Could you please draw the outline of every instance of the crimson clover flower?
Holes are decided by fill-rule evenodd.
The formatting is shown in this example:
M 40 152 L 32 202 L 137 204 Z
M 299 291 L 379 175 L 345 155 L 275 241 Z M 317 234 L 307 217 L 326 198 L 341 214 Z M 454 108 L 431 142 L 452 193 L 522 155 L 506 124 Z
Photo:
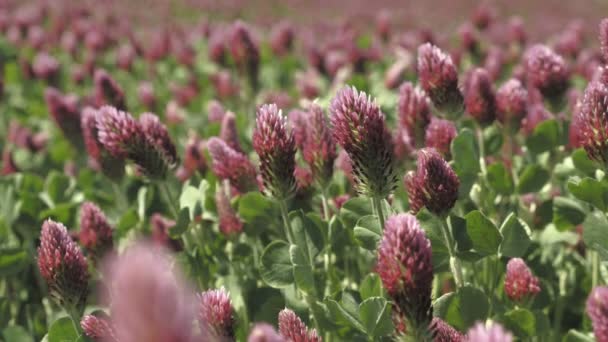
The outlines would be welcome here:
M 106 105 L 110 105 L 120 110 L 126 110 L 126 101 L 124 92 L 115 80 L 103 69 L 97 69 L 94 74 L 94 87 L 95 85 L 94 94 L 96 103 L 98 107 Z
M 603 165 L 608 165 L 608 87 L 600 82 L 593 82 L 588 85 L 578 111 L 577 117 L 574 119 L 577 123 L 576 127 L 579 132 L 579 140 L 586 151 L 590 159 L 594 160 Z
M 231 185 L 240 193 L 251 191 L 257 188 L 256 173 L 255 168 L 247 156 L 233 149 L 225 142 L 219 138 L 213 137 L 208 140 L 207 144 L 207 148 L 212 159 L 212 168 L 217 177 L 223 180 L 225 179 L 229 180 Z
M 564 59 L 547 46 L 541 44 L 537 44 L 529 48 L 524 57 L 527 79 L 533 87 L 539 90 L 544 97 L 550 100 L 557 100 L 563 96 L 569 85 L 569 71 Z
M 304 140 L 302 147 L 303 158 L 309 166 L 315 180 L 321 187 L 325 187 L 331 180 L 334 166 L 335 159 L 337 158 L 336 145 L 333 139 L 327 118 L 321 107 L 313 103 L 309 110 L 309 114 L 307 118 L 307 123 Z
M 444 157 L 449 158 L 450 154 L 450 148 L 452 140 L 456 137 L 458 133 L 455 124 L 451 121 L 437 118 L 433 118 L 427 128 L 425 136 L 425 146 L 428 148 L 433 148 L 440 152 Z
M 603 18 L 599 25 L 599 39 L 601 50 L 602 55 L 605 61 L 608 61 L 608 18 Z
M 81 122 L 78 98 L 74 95 L 65 95 L 56 89 L 50 87 L 45 90 L 44 97 L 50 114 L 55 124 L 59 127 L 63 134 L 70 143 L 77 148 L 81 148 L 83 145 L 83 137 L 81 127 Z
M 257 323 L 251 330 L 247 340 L 249 342 L 289 342 L 285 338 L 277 333 L 274 327 L 269 324 L 265 323 Z
M 215 195 L 216 204 L 217 208 L 217 212 L 219 220 L 219 227 L 221 232 L 226 235 L 232 235 L 241 232 L 243 228 L 243 223 L 235 211 L 232 207 L 230 200 L 229 194 L 227 194 L 225 188 L 222 184 L 218 184 Z
M 498 120 L 503 124 L 515 129 L 519 126 L 521 121 L 526 115 L 527 111 L 528 93 L 522 84 L 518 79 L 513 78 L 504 83 L 498 90 L 496 94 L 496 115 Z
M 508 261 L 505 278 L 504 287 L 506 295 L 512 300 L 516 302 L 520 302 L 533 297 L 540 292 L 539 280 L 534 276 L 529 268 L 521 258 L 513 258 Z
M 222 287 L 221 289 L 209 290 L 204 292 L 199 295 L 199 306 L 198 319 L 203 336 L 206 340 L 213 341 L 235 341 L 235 314 L 228 294 Z
M 586 309 L 587 313 L 591 319 L 595 337 L 598 342 L 604 342 L 608 341 L 608 287 L 604 286 L 598 286 L 591 291 L 586 303 Z
M 464 336 L 458 331 L 444 321 L 437 317 L 434 317 L 430 325 L 432 333 L 434 337 L 433 342 L 464 342 Z
M 86 150 L 89 156 L 93 168 L 101 170 L 107 177 L 113 180 L 118 180 L 122 178 L 124 174 L 125 162 L 123 158 L 119 157 L 115 157 L 110 154 L 99 140 L 98 133 L 97 122 L 99 114 L 97 110 L 90 107 L 83 108 L 81 115 L 81 127 Z
M 480 322 L 479 322 L 469 330 L 466 337 L 465 342 L 513 342 L 513 335 L 509 332 L 504 329 L 500 324 L 496 323 L 492 323 L 487 326 Z
M 233 112 L 227 111 L 222 119 L 220 133 L 219 137 L 223 140 L 234 150 L 242 153 L 243 151 L 240 145 L 238 132 L 236 124 L 236 117 Z
M 81 228 L 79 234 L 79 239 L 81 244 L 95 259 L 99 259 L 107 252 L 113 248 L 113 235 L 112 228 L 108 222 L 106 217 L 99 207 L 97 207 L 93 202 L 84 202 L 81 208 L 80 224 Z
M 494 120 L 496 111 L 496 99 L 492 81 L 487 71 L 482 68 L 476 68 L 470 74 L 464 87 L 465 91 L 464 101 L 466 110 L 468 114 L 481 124 L 489 124 Z
M 434 104 L 440 111 L 445 112 L 450 116 L 458 116 L 462 110 L 463 97 L 458 87 L 458 76 L 456 68 L 451 57 L 430 43 L 425 43 L 418 48 L 418 58 L 417 65 L 419 80 L 422 87 L 431 99 Z
M 96 342 L 119 342 L 116 338 L 116 334 L 113 327 L 112 323 L 110 319 L 106 317 L 91 315 L 86 315 L 80 320 L 80 325 L 85 335 L 91 339 Z
M 424 137 L 425 131 L 431 120 L 430 101 L 429 99 L 422 89 L 413 86 L 410 82 L 406 82 L 400 87 L 399 91 L 398 108 L 399 124 L 407 130 L 411 138 L 415 140 L 417 146 L 421 147 Z
M 317 334 L 316 329 L 309 330 L 299 317 L 290 309 L 284 308 L 278 315 L 279 332 L 287 341 L 310 342 L 321 342 L 322 340 Z

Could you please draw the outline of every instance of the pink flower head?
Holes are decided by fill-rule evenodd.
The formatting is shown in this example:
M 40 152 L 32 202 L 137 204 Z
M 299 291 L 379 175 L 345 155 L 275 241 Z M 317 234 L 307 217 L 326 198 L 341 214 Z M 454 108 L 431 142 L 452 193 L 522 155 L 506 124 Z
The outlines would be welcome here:
M 505 63 L 505 54 L 501 47 L 494 46 L 489 49 L 484 62 L 484 68 L 488 73 L 492 80 L 496 80 L 500 78 L 502 74 Z
M 107 252 L 113 248 L 112 228 L 108 222 L 107 219 L 101 209 L 91 202 L 84 202 L 81 209 L 80 223 L 81 227 L 79 235 L 79 239 L 81 244 L 95 259 L 99 259 Z
M 481 4 L 476 7 L 471 16 L 471 20 L 475 25 L 478 29 L 483 30 L 487 28 L 495 21 L 496 17 L 496 10 L 486 2 L 482 2 Z
M 124 70 L 130 70 L 133 63 L 136 57 L 136 53 L 135 50 L 131 44 L 125 43 L 119 47 L 116 53 L 116 63 L 118 67 Z
M 88 266 L 86 260 L 77 244 L 72 240 L 66 228 L 63 224 L 50 220 L 43 222 L 40 238 L 40 245 L 38 248 L 38 266 L 42 277 L 47 283 L 51 297 L 55 299 L 58 303 L 68 310 L 81 310 L 87 297 L 89 276 L 88 271 Z
M 524 261 L 520 258 L 511 258 L 508 263 L 505 277 L 504 288 L 507 295 L 512 301 L 519 302 L 533 297 L 540 292 L 539 280 L 532 273 Z
M 264 323 L 257 323 L 252 329 L 248 337 L 247 342 L 288 342 L 284 337 L 278 334 L 274 328 L 270 324 Z
M 199 295 L 199 313 L 198 318 L 201 330 L 204 338 L 209 341 L 231 341 L 235 339 L 235 319 L 234 310 L 227 292 L 223 288 L 219 289 L 205 291 Z
M 270 36 L 270 45 L 274 53 L 279 56 L 282 56 L 286 54 L 293 48 L 293 44 L 295 37 L 295 31 L 293 27 L 289 22 L 285 21 L 281 21 L 273 27 Z
M 78 99 L 73 95 L 65 95 L 59 92 L 57 89 L 49 87 L 45 91 L 44 96 L 49 112 L 55 123 L 60 129 L 65 137 L 77 148 L 81 148 L 83 145 L 83 140 L 80 119 L 80 113 Z
M 500 324 L 496 323 L 492 323 L 488 326 L 487 326 L 480 322 L 479 322 L 469 330 L 466 336 L 465 342 L 513 342 L 513 335 L 509 332 L 504 329 Z
M 591 291 L 586 303 L 586 310 L 592 322 L 593 330 L 595 337 L 598 342 L 604 342 L 608 341 L 608 287 L 604 286 L 598 286 Z
M 444 157 L 449 158 L 450 154 L 450 148 L 452 140 L 456 137 L 458 133 L 455 125 L 452 121 L 437 118 L 433 118 L 427 128 L 425 136 L 425 146 L 429 148 L 433 148 L 440 152 Z
M 498 90 L 496 94 L 496 104 L 497 110 L 496 114 L 497 118 L 502 124 L 516 128 L 520 125 L 521 120 L 526 116 L 527 110 L 527 103 L 528 93 L 522 84 L 518 79 L 512 78 L 503 84 Z
M 493 84 L 487 71 L 481 68 L 476 68 L 470 74 L 465 85 L 465 98 L 464 98 L 466 110 L 468 114 L 481 124 L 488 124 L 494 121 L 496 109 L 496 99 Z
M 114 180 L 118 180 L 122 178 L 124 174 L 125 163 L 123 158 L 112 156 L 100 142 L 98 136 L 97 119 L 99 114 L 97 110 L 90 107 L 85 107 L 81 113 L 81 127 L 86 149 L 93 167 L 96 169 L 100 170 L 108 177 Z
M 222 28 L 215 28 L 212 32 L 209 38 L 208 44 L 208 48 L 209 58 L 216 63 L 221 65 L 225 64 L 228 49 L 226 41 L 227 41 L 227 35 L 226 31 Z
M 105 266 L 104 277 L 108 285 L 108 295 L 104 300 L 108 302 L 115 328 L 117 340 L 122 341 L 138 341 L 161 342 L 170 341 L 191 342 L 195 341 L 192 331 L 192 326 L 195 316 L 195 295 L 186 284 L 181 276 L 172 267 L 170 256 L 164 249 L 154 248 L 145 243 L 139 243 L 129 248 L 121 256 L 109 260 Z
M 288 114 L 288 120 L 294 136 L 295 143 L 298 148 L 302 149 L 306 138 L 309 113 L 298 109 L 293 109 Z
M 434 342 L 464 342 L 464 336 L 458 331 L 444 321 L 437 317 L 433 317 L 430 327 L 434 337 Z
M 166 127 L 155 114 L 149 113 L 144 113 L 140 116 L 139 121 L 143 131 L 149 144 L 153 145 L 159 151 L 160 151 L 169 167 L 172 168 L 178 163 L 179 159 L 177 155 L 176 148 L 170 137 Z
M 378 248 L 378 258 L 376 269 L 388 294 L 395 301 L 395 309 L 399 315 L 407 319 L 409 323 L 416 327 L 427 327 L 432 318 L 431 295 L 433 276 L 431 245 L 415 216 L 408 214 L 397 214 L 386 219 L 383 237 Z
M 103 69 L 97 69 L 94 74 L 95 96 L 96 105 L 100 107 L 104 105 L 110 105 L 120 110 L 126 110 L 126 101 L 124 92 L 115 80 Z
M 211 81 L 213 85 L 215 92 L 219 98 L 223 98 L 222 99 L 234 96 L 238 94 L 240 89 L 239 85 L 235 79 L 226 71 L 222 70 L 210 76 Z
M 417 66 L 420 84 L 438 109 L 452 116 L 457 116 L 461 111 L 463 102 L 463 98 L 458 87 L 458 76 L 456 68 L 450 56 L 445 53 L 435 46 L 429 43 L 425 43 L 418 48 L 418 66 Z
M 460 182 L 458 177 L 447 162 L 445 161 L 437 151 L 431 148 L 425 148 L 418 152 L 417 170 L 409 172 L 405 177 L 405 185 L 407 189 L 409 197 L 410 211 L 415 214 L 424 207 L 433 213 L 438 215 L 442 215 L 450 211 L 454 205 L 458 197 L 458 190 Z
M 394 190 L 397 181 L 393 142 L 389 131 L 385 123 L 385 118 L 378 105 L 366 93 L 357 91 L 355 87 L 343 87 L 331 101 L 330 109 L 334 140 L 343 147 L 351 160 L 357 189 L 360 193 L 374 197 L 386 197 Z
M 294 178 L 296 148 L 293 133 L 288 129 L 287 120 L 275 104 L 269 104 L 261 106 L 258 110 L 256 121 L 256 128 L 253 134 L 253 146 L 260 159 L 260 170 L 263 180 L 265 189 L 277 199 L 282 199 L 289 198 L 293 193 L 295 189 L 295 176 Z
M 89 315 L 85 315 L 80 321 L 80 325 L 85 335 L 91 339 L 96 342 L 119 342 L 116 338 L 116 334 L 113 327 L 112 323 L 109 318 L 100 316 Z
M 592 159 L 604 165 L 608 164 L 608 87 L 600 82 L 591 82 L 585 91 L 577 116 L 574 120 L 577 121 L 577 127 L 579 131 L 580 140 L 588 155 Z
M 559 99 L 565 92 L 569 85 L 569 72 L 566 64 L 563 58 L 555 53 L 555 52 L 545 45 L 537 44 L 528 49 L 524 57 L 527 75 L 527 78 L 531 85 L 539 90 L 546 99 Z
M 118 158 L 125 158 L 129 156 L 130 152 L 135 146 L 142 145 L 145 139 L 140 123 L 137 121 L 128 113 L 110 106 L 104 106 L 99 109 L 97 120 L 98 139 L 108 151 L 112 155 Z
M 247 156 L 229 147 L 226 142 L 218 138 L 213 137 L 208 140 L 207 144 L 207 148 L 212 159 L 212 168 L 217 177 L 223 180 L 225 179 L 229 180 L 231 185 L 239 192 L 244 193 L 253 190 L 257 188 L 256 173 L 255 168 Z
M 215 195 L 220 232 L 228 236 L 240 233 L 243 228 L 243 223 L 231 205 L 229 194 L 230 189 L 226 189 L 222 183 L 217 186 Z
M 241 152 L 243 151 L 240 145 L 238 132 L 236 124 L 236 115 L 232 112 L 228 111 L 224 116 L 221 122 L 220 134 L 220 138 L 226 142 L 230 147 L 236 151 Z
M 507 29 L 508 33 L 508 37 L 511 43 L 514 43 L 523 46 L 526 42 L 528 38 L 526 30 L 525 30 L 523 21 L 521 17 L 511 17 L 508 22 L 508 26 Z
M 327 118 L 321 107 L 315 104 L 312 104 L 309 111 L 304 140 L 302 148 L 303 158 L 309 166 L 315 179 L 320 186 L 326 186 L 331 179 L 333 174 L 334 162 L 337 156 L 336 145 L 333 139 Z
M 279 332 L 287 341 L 310 342 L 321 342 L 322 340 L 317 334 L 316 329 L 309 330 L 299 317 L 290 309 L 284 308 L 278 315 Z
M 137 92 L 139 100 L 145 107 L 149 109 L 153 109 L 156 105 L 157 100 L 154 92 L 154 88 L 152 82 L 141 82 L 138 87 Z
M 232 58 L 242 73 L 247 76 L 251 85 L 256 89 L 260 60 L 260 56 L 258 44 L 254 39 L 250 30 L 242 21 L 236 21 L 233 26 L 230 38 L 230 50 Z
M 471 23 L 466 22 L 459 27 L 458 32 L 463 49 L 472 54 L 477 55 L 479 51 L 479 39 L 477 33 L 475 29 Z
M 220 102 L 216 100 L 212 100 L 207 103 L 206 109 L 207 111 L 207 117 L 209 122 L 222 122 L 224 116 L 226 112 L 226 111 Z
M 525 134 L 529 135 L 533 133 L 537 125 L 544 121 L 551 119 L 554 115 L 546 109 L 542 103 L 535 103 L 528 106 L 527 113 L 526 117 L 522 120 L 522 129 Z
M 599 28 L 599 39 L 601 50 L 602 55 L 605 61 L 608 61 L 608 18 L 604 18 L 600 23 Z
M 406 82 L 400 87 L 399 92 L 398 108 L 399 124 L 406 129 L 411 138 L 415 139 L 416 145 L 420 147 L 423 142 L 425 131 L 431 119 L 430 101 L 422 89 L 413 86 L 411 82 Z
M 45 52 L 41 52 L 37 54 L 32 63 L 32 69 L 33 73 L 37 78 L 42 79 L 51 84 L 54 84 L 58 82 L 59 75 L 60 71 L 60 64 L 56 59 Z

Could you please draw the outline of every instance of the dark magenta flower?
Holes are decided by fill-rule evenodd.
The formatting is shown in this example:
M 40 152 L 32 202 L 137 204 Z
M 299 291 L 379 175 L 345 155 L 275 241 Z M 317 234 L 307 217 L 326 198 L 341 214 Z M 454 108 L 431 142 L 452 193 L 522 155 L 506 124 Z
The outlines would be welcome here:
M 247 76 L 250 83 L 253 88 L 257 88 L 259 66 L 260 60 L 260 56 L 258 44 L 255 40 L 249 28 L 241 21 L 236 21 L 233 25 L 229 41 L 230 41 L 230 52 L 233 60 L 243 75 Z
M 462 94 L 458 88 L 458 76 L 456 68 L 451 57 L 432 44 L 428 43 L 421 45 L 418 49 L 418 63 L 417 65 L 419 80 L 422 87 L 429 96 L 434 104 L 440 111 L 445 112 L 449 116 L 458 116 L 462 110 L 463 100 Z
M 132 154 L 132 150 L 144 144 L 145 138 L 142 128 L 139 122 L 134 119 L 129 113 L 122 111 L 110 106 L 104 106 L 99 109 L 97 120 L 98 139 L 112 156 L 119 158 L 127 158 Z
M 603 57 L 605 61 L 608 61 L 608 18 L 604 18 L 600 23 L 599 28 L 599 39 L 601 51 Z
M 80 325 L 85 335 L 91 339 L 96 342 L 119 342 L 116 338 L 116 334 L 109 318 L 105 317 L 90 315 L 86 315 L 80 320 Z
M 546 109 L 543 103 L 533 103 L 528 106 L 526 117 L 522 120 L 522 129 L 525 134 L 528 135 L 532 134 L 537 126 L 542 122 L 553 118 L 553 114 Z
M 273 326 L 269 324 L 265 323 L 257 323 L 251 330 L 247 340 L 249 342 L 289 342 L 285 338 L 277 333 Z
M 174 168 L 177 163 L 178 163 L 179 159 L 177 155 L 176 148 L 168 133 L 166 126 L 161 122 L 157 116 L 151 113 L 143 113 L 139 118 L 142 129 L 148 143 L 154 146 L 163 156 L 163 157 L 170 168 Z
M 332 178 L 334 163 L 337 156 L 336 145 L 333 139 L 327 118 L 322 108 L 315 104 L 311 104 L 307 118 L 307 123 L 305 132 L 305 136 L 302 148 L 303 158 L 309 166 L 315 180 L 321 187 L 325 187 Z
M 113 247 L 113 235 L 112 228 L 108 222 L 106 217 L 99 207 L 97 207 L 93 202 L 84 202 L 81 208 L 80 225 L 79 239 L 81 244 L 89 254 L 97 260 L 101 259 L 106 252 L 110 251 Z
M 591 82 L 585 91 L 577 116 L 574 120 L 578 122 L 576 127 L 578 128 L 580 140 L 588 155 L 592 159 L 604 165 L 608 165 L 608 87 L 600 82 Z
M 215 196 L 217 211 L 219 222 L 219 228 L 222 233 L 228 236 L 240 233 L 243 228 L 243 223 L 233 208 L 230 201 L 230 187 L 226 188 L 223 183 L 218 183 L 216 190 Z
M 331 120 L 334 140 L 343 147 L 350 159 L 357 189 L 359 193 L 372 197 L 385 198 L 394 190 L 397 181 L 393 142 L 389 131 L 385 123 L 385 118 L 378 105 L 366 93 L 357 91 L 355 87 L 343 87 L 332 100 L 330 106 Z
M 481 124 L 489 124 L 495 119 L 496 109 L 496 97 L 493 87 L 493 83 L 489 75 L 485 69 L 480 68 L 476 68 L 470 74 L 464 86 L 465 98 L 464 96 L 465 107 L 468 114 Z
M 521 121 L 527 114 L 528 92 L 518 79 L 512 78 L 503 84 L 498 90 L 496 94 L 496 114 L 497 118 L 502 124 L 515 129 L 519 127 Z
M 445 158 L 449 158 L 451 154 L 450 151 L 451 142 L 458 134 L 455 124 L 451 121 L 437 118 L 433 118 L 427 128 L 425 136 L 425 146 L 429 148 L 433 148 L 442 154 Z
M 233 149 L 238 152 L 243 152 L 243 151 L 240 145 L 239 138 L 236 121 L 236 117 L 233 112 L 227 111 L 223 117 L 221 124 L 220 133 L 219 137 L 223 140 Z
M 406 332 L 411 333 L 415 331 L 426 330 L 432 319 L 431 294 L 433 277 L 431 245 L 415 216 L 408 214 L 398 214 L 390 217 L 386 220 L 383 236 L 378 248 L 378 258 L 376 269 L 389 296 L 394 300 L 396 313 L 408 322 Z
M 95 170 L 100 170 L 109 178 L 113 180 L 118 180 L 122 178 L 124 174 L 125 164 L 124 159 L 120 157 L 115 157 L 110 154 L 99 140 L 98 135 L 97 120 L 99 115 L 97 110 L 90 107 L 83 108 L 81 115 L 81 127 L 85 145 L 85 147 L 89 156 L 91 165 Z
M 294 175 L 296 146 L 292 132 L 288 129 L 287 120 L 275 104 L 268 104 L 260 107 L 257 112 L 256 125 L 253 135 L 253 146 L 260 159 L 260 172 L 262 176 L 265 189 L 274 197 L 281 200 L 288 198 L 294 193 L 296 183 Z
M 199 306 L 198 319 L 203 337 L 207 341 L 235 341 L 235 318 L 234 310 L 227 292 L 222 287 L 221 289 L 209 290 L 204 292 L 199 295 Z
M 533 297 L 540 292 L 539 280 L 534 276 L 529 268 L 521 258 L 511 258 L 507 265 L 504 286 L 506 295 L 513 301 L 518 302 L 529 299 Z
M 223 180 L 226 179 L 230 181 L 230 183 L 238 192 L 243 193 L 257 189 L 256 172 L 255 168 L 247 156 L 230 148 L 223 140 L 213 137 L 208 140 L 207 144 L 207 148 L 212 159 L 212 168 L 217 177 Z
M 285 21 L 281 21 L 272 28 L 270 35 L 270 45 L 274 53 L 278 56 L 282 56 L 290 52 L 293 47 L 293 43 L 295 39 L 295 31 L 293 27 L 289 22 Z
M 434 337 L 433 342 L 464 342 L 465 337 L 458 331 L 444 321 L 437 317 L 434 317 L 431 323 L 430 328 Z
M 180 180 L 184 181 L 190 178 L 194 173 L 198 172 L 202 175 L 207 169 L 207 162 L 204 153 L 206 149 L 206 143 L 194 134 L 189 137 L 189 139 L 186 144 L 184 153 L 183 164 L 176 172 Z
M 591 291 L 586 303 L 586 310 L 592 322 L 593 330 L 597 342 L 604 342 L 608 341 L 608 287 L 604 286 L 598 286 Z
M 88 266 L 86 260 L 77 244 L 72 240 L 66 228 L 63 224 L 49 220 L 43 222 L 40 238 L 40 245 L 38 248 L 38 266 L 42 277 L 47 283 L 51 297 L 53 298 L 67 310 L 80 310 L 84 304 L 87 296 L 89 275 L 88 270 Z
M 301 320 L 292 310 L 285 308 L 278 314 L 279 333 L 288 341 L 311 342 L 321 342 L 322 340 L 317 334 L 316 329 L 309 330 Z
M 525 65 L 527 74 L 526 75 L 530 85 L 538 89 L 544 97 L 550 100 L 557 100 L 563 96 L 569 85 L 569 72 L 564 59 L 548 47 L 544 45 L 538 44 L 528 49 L 524 57 Z
M 447 162 L 445 161 L 437 151 L 431 148 L 425 148 L 418 152 L 417 170 L 409 172 L 405 177 L 405 185 L 407 189 L 409 197 L 410 211 L 415 214 L 424 207 L 436 215 L 443 215 L 449 212 L 454 205 L 458 197 L 458 190 L 460 182 L 458 177 Z
M 513 342 L 513 335 L 509 332 L 504 329 L 500 324 L 496 323 L 491 323 L 488 325 L 479 322 L 467 332 L 466 338 L 466 342 Z
M 74 95 L 64 95 L 54 88 L 50 87 L 45 90 L 44 97 L 50 114 L 55 124 L 59 127 L 63 134 L 70 143 L 77 148 L 82 148 L 83 144 L 83 139 L 81 125 L 80 111 L 77 97 Z
M 14 160 L 12 154 L 11 150 L 6 145 L 2 152 L 2 167 L 0 170 L 0 175 L 4 176 L 19 172 L 19 169 Z
M 124 91 L 112 77 L 103 69 L 99 69 L 95 71 L 94 78 L 94 82 L 95 88 L 94 93 L 96 105 L 99 107 L 106 105 L 112 106 L 120 110 L 126 110 L 126 101 Z
M 422 89 L 415 87 L 410 82 L 406 82 L 400 87 L 399 92 L 398 109 L 399 123 L 408 133 L 415 142 L 416 146 L 421 147 L 423 143 L 426 129 L 431 120 L 430 100 L 429 99 Z

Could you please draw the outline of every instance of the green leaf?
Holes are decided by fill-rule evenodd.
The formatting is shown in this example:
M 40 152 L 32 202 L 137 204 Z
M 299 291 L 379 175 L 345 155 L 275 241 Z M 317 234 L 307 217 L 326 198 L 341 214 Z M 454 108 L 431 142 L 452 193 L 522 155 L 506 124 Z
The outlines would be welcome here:
M 444 295 L 437 299 L 433 306 L 435 315 L 441 318 L 448 323 L 459 330 L 464 331 L 468 330 L 476 321 L 485 321 L 489 311 L 489 302 L 484 292 L 470 285 L 465 285 L 456 292 L 452 292 Z
M 504 318 L 504 323 L 506 328 L 514 333 L 521 338 L 527 337 L 531 337 L 536 335 L 536 322 L 535 315 L 528 310 L 520 308 L 516 308 L 505 313 Z
M 139 222 L 139 217 L 137 212 L 135 209 L 131 208 L 121 216 L 116 226 L 116 230 L 122 235 L 126 234 L 129 230 L 136 226 Z
M 486 217 L 480 212 L 476 210 L 470 212 L 465 216 L 467 233 L 472 243 L 474 249 L 482 255 L 487 255 L 496 254 L 503 238 L 495 225 Z
M 391 318 L 391 308 L 389 303 L 383 297 L 371 297 L 362 302 L 359 307 L 359 312 L 360 320 L 366 331 L 367 335 L 371 337 L 375 340 L 382 336 L 390 334 L 395 330 Z
M 369 273 L 363 280 L 360 286 L 359 291 L 362 299 L 367 299 L 371 297 L 381 297 L 383 294 L 383 287 L 382 282 L 378 274 L 374 273 Z
M 78 332 L 75 328 L 73 321 L 68 317 L 63 317 L 53 322 L 49 329 L 48 336 L 48 342 L 63 342 L 74 341 L 78 340 L 79 336 Z
M 311 264 L 314 259 L 323 248 L 324 244 L 323 235 L 316 223 L 313 221 L 300 210 L 289 213 L 289 220 L 290 220 L 293 238 L 295 239 L 294 243 L 300 248 L 303 255 Z
M 503 136 L 502 131 L 497 125 L 491 125 L 483 130 L 483 136 L 485 151 L 486 155 L 491 155 L 499 151 L 503 144 Z
M 595 211 L 588 215 L 583 224 L 583 239 L 587 247 L 596 251 L 599 253 L 603 260 L 608 260 L 608 239 L 606 238 L 608 235 L 608 221 L 604 213 Z
M 49 198 L 53 201 L 54 205 L 61 203 L 67 200 L 66 194 L 68 189 L 70 186 L 70 181 L 69 177 L 56 171 L 51 171 L 48 176 L 45 183 L 45 191 Z
M 487 168 L 487 178 L 489 186 L 495 191 L 500 194 L 504 195 L 508 195 L 512 194 L 514 185 L 510 172 L 506 168 L 503 163 L 494 163 Z
M 519 182 L 517 186 L 517 192 L 521 194 L 529 193 L 533 192 L 537 192 L 542 189 L 549 179 L 550 175 L 548 171 L 543 168 L 539 165 L 535 164 L 531 164 L 526 167 L 523 171 L 519 177 Z
M 432 260 L 435 272 L 438 272 L 442 270 L 446 270 L 449 265 L 449 254 L 442 232 L 442 223 L 439 218 L 432 214 L 424 207 L 416 216 L 427 237 L 430 241 L 432 246 Z
M 459 192 L 460 196 L 468 196 L 469 193 L 472 186 L 477 179 L 477 176 L 480 169 L 479 156 L 474 134 L 469 128 L 464 128 L 459 134 L 451 143 L 451 152 L 454 163 L 454 169 L 460 180 L 460 185 Z
M 597 164 L 594 161 L 590 160 L 587 154 L 583 148 L 579 148 L 574 151 L 571 155 L 572 160 L 575 167 L 580 171 L 590 176 L 594 175 L 597 168 Z
M 276 221 L 280 214 L 278 206 L 276 203 L 267 197 L 263 196 L 260 192 L 250 192 L 241 196 L 238 202 L 238 209 L 239 215 L 246 223 L 252 223 L 261 222 L 267 224 L 270 222 Z
M 371 251 L 375 251 L 379 242 L 382 237 L 382 229 L 379 224 L 377 215 L 367 215 L 362 217 L 358 220 L 354 229 L 354 235 L 357 242 L 364 248 Z
M 582 223 L 585 219 L 587 211 L 578 201 L 569 198 L 558 196 L 553 199 L 553 222 L 559 231 L 563 231 L 568 230 Z
M 450 223 L 452 230 L 452 235 L 455 241 L 455 247 L 457 252 L 465 252 L 471 250 L 473 247 L 472 241 L 470 239 L 467 233 L 466 224 L 466 220 L 460 217 L 453 215 L 449 216 Z
M 180 214 L 181 216 L 181 210 L 186 209 L 189 214 L 189 218 L 192 220 L 197 216 L 201 214 L 203 209 L 202 200 L 203 197 L 199 189 L 193 186 L 189 185 L 183 189 L 179 199 Z M 207 182 L 204 179 L 203 182 Z
M 533 132 L 528 138 L 526 142 L 527 148 L 534 154 L 539 154 L 551 150 L 559 145 L 560 131 L 559 124 L 556 120 L 552 119 L 541 122 L 537 125 Z
M 369 215 L 372 215 L 372 209 L 371 202 L 368 198 L 364 197 L 356 197 L 351 199 L 344 203 L 340 210 L 340 217 L 346 229 L 352 229 L 356 224 L 361 217 Z
M 20 272 L 28 266 L 29 259 L 27 254 L 25 250 L 21 248 L 0 248 L 0 277 L 4 277 L 14 275 Z
M 569 330 L 567 334 L 563 337 L 562 342 L 594 342 L 596 341 L 592 337 L 585 333 L 574 330 Z
M 286 287 L 294 283 L 293 268 L 290 255 L 290 248 L 289 244 L 283 241 L 273 241 L 264 250 L 260 258 L 260 274 L 264 282 L 270 286 L 276 288 L 281 288 Z
M 309 259 L 305 255 L 302 249 L 295 245 L 291 245 L 289 250 L 290 256 L 290 260 L 293 266 L 293 278 L 298 288 L 299 289 L 308 294 L 315 295 L 315 287 L 314 276 L 312 266 Z
M 263 287 L 259 288 L 255 287 L 248 295 L 249 300 L 246 309 L 249 310 L 249 316 L 253 321 L 268 322 L 272 324 L 276 324 L 278 316 L 277 313 L 281 310 L 285 308 L 286 303 L 283 295 L 280 290 L 267 287 Z
M 358 315 L 350 310 L 347 310 L 345 306 L 332 299 L 326 299 L 326 304 L 331 315 L 334 320 L 338 321 L 342 321 L 347 323 L 354 328 L 366 334 L 366 329 L 363 325 L 359 320 Z
M 13 325 L 7 327 L 2 330 L 2 336 L 4 341 L 17 342 L 33 342 L 34 340 L 23 327 L 17 325 Z
M 580 180 L 570 180 L 567 185 L 569 191 L 578 199 L 588 203 L 603 211 L 607 210 L 608 198 L 608 185 L 604 182 L 598 181 L 595 179 L 587 177 Z
M 531 243 L 531 240 L 525 227 L 515 214 L 511 213 L 505 220 L 500 228 L 500 232 L 503 238 L 499 251 L 502 256 L 513 257 L 520 257 L 524 255 Z
M 176 221 L 176 224 L 168 230 L 168 233 L 171 238 L 176 239 L 180 237 L 184 233 L 188 230 L 190 223 L 190 213 L 189 209 L 185 207 L 186 208 L 182 208 Z

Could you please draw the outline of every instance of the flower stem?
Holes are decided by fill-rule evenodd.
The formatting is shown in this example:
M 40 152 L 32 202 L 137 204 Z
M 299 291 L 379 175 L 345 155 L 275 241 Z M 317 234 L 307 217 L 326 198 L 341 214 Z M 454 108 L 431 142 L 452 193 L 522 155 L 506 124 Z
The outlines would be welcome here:
M 112 181 L 112 187 L 115 194 L 116 199 L 116 203 L 120 209 L 126 210 L 128 206 L 128 203 L 126 198 L 124 194 L 121 190 L 120 185 L 116 182 Z
M 456 258 L 454 249 L 452 244 L 452 240 L 450 236 L 450 227 L 449 218 L 444 219 L 446 220 L 442 220 L 442 231 L 446 245 L 448 249 L 448 252 L 450 256 L 450 267 L 457 287 L 459 288 L 464 285 L 463 280 L 463 275 L 461 265 L 459 259 Z
M 289 220 L 287 206 L 286 200 L 280 200 L 279 202 L 281 214 L 283 220 L 285 233 L 285 236 L 287 240 L 291 245 L 294 241 L 293 237 L 291 235 L 292 229 L 291 224 Z
M 590 251 L 590 254 L 592 266 L 592 288 L 594 288 L 599 285 L 600 271 L 600 262 L 599 253 L 596 251 Z
M 322 190 L 321 197 L 322 206 L 323 212 L 323 216 L 326 221 L 329 221 L 329 216 L 330 216 L 329 212 L 329 208 L 327 199 L 326 192 L 325 190 Z
M 164 196 L 165 201 L 169 206 L 170 207 L 175 220 L 177 220 L 179 216 L 179 211 L 177 207 L 176 203 L 169 188 L 166 181 L 162 181 L 158 183 L 161 193 L 165 195 Z
M 382 230 L 384 229 L 384 225 L 385 219 L 383 210 L 382 205 L 382 197 L 378 197 L 374 196 L 376 197 L 372 197 L 372 204 L 375 212 L 378 218 L 378 221 L 380 226 Z
M 487 172 L 486 164 L 485 159 L 485 151 L 483 135 L 483 130 L 481 126 L 477 122 L 476 125 L 477 137 L 479 148 L 479 158 L 480 168 L 482 175 L 485 179 Z

